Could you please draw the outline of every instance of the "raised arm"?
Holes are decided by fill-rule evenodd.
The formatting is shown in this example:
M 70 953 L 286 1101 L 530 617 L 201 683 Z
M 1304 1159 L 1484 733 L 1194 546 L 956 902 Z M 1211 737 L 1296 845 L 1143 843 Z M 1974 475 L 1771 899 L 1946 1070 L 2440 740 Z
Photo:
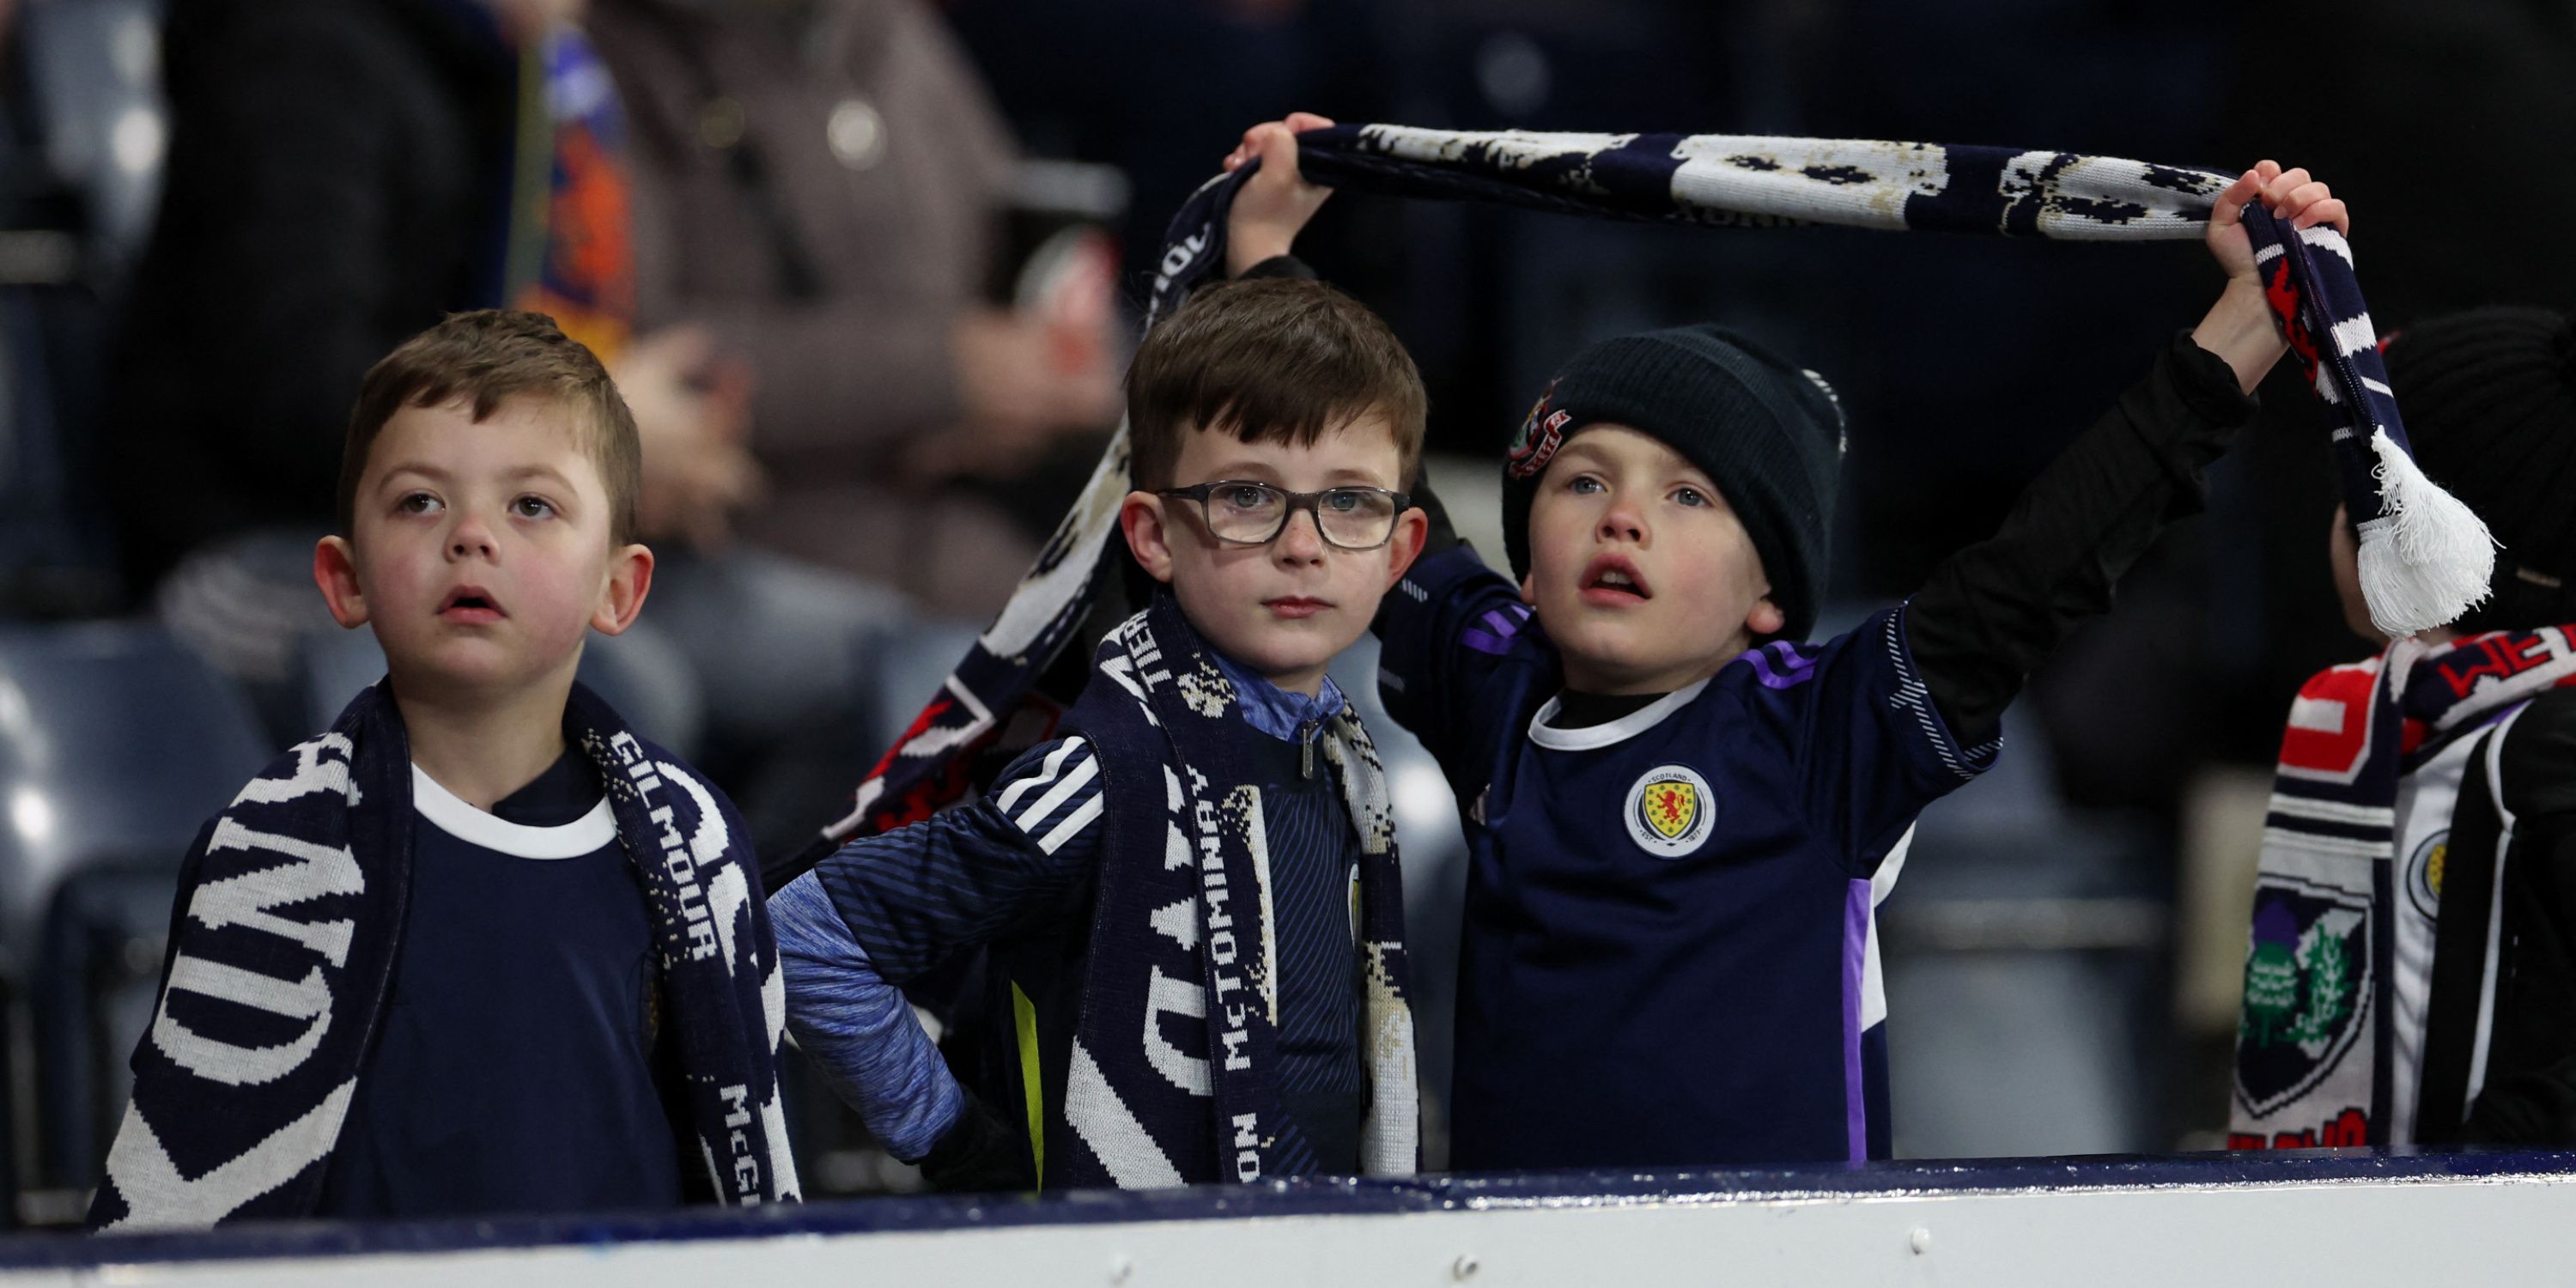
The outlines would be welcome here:
M 2205 503 L 2204 467 L 2225 452 L 2255 407 L 2252 391 L 2286 349 L 2266 304 L 2242 221 L 2243 208 L 2256 198 L 2301 229 L 2325 221 L 2349 228 L 2344 204 L 2302 170 L 2285 171 L 2269 161 L 2243 175 L 2216 203 L 2206 242 L 2229 276 L 2220 297 L 2201 322 L 2159 357 L 2153 370 L 2031 483 L 1994 537 L 1961 551 L 1939 566 L 1907 608 L 1906 641 L 1937 708 L 1961 744 L 1990 739 L 2027 677 L 2086 617 L 2108 610 L 2116 584 L 2169 521 L 2199 511 Z
M 1298 166 L 1296 132 L 1334 125 L 1330 119 L 1311 113 L 1290 113 L 1284 120 L 1260 123 L 1246 131 L 1236 149 L 1224 159 L 1223 170 L 1232 173 L 1250 160 L 1260 159 L 1263 168 L 1236 196 L 1227 216 L 1227 277 L 1240 277 L 1255 266 L 1291 253 L 1297 235 L 1330 195 L 1331 189 L 1304 181 Z

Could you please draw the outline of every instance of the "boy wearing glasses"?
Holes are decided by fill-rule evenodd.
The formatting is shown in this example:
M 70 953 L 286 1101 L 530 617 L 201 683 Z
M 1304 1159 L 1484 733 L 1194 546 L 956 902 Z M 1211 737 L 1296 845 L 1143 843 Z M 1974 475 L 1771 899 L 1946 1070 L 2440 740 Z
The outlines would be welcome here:
M 1402 995 L 1401 904 L 1376 757 L 1325 667 L 1360 635 L 1425 541 L 1425 518 L 1398 489 L 1418 465 L 1426 398 L 1413 362 L 1381 320 L 1328 285 L 1273 278 L 1208 287 L 1144 339 L 1127 379 L 1134 486 L 1120 516 L 1134 558 L 1166 590 L 1101 644 L 1095 676 L 1058 737 L 1028 750 L 972 805 L 850 845 L 772 898 L 793 1031 L 801 1047 L 886 1146 L 944 1189 L 1173 1185 L 1306 1172 L 1399 1174 L 1414 1168 L 1412 1040 Z M 975 948 L 984 950 L 994 1028 L 970 1090 L 953 1075 L 898 993 L 901 985 Z

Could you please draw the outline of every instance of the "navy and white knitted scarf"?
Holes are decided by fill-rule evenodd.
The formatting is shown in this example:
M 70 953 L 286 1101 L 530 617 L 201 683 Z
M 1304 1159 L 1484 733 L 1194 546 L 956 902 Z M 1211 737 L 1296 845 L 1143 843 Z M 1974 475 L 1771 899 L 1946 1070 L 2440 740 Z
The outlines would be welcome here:
M 1276 1096 L 1276 1035 L 1281 991 L 1263 801 L 1246 743 L 1239 696 L 1167 593 L 1107 635 L 1096 653 L 1093 679 L 1066 724 L 1091 742 L 1105 770 L 1110 844 L 1099 878 L 1061 1115 L 1050 1119 L 1042 1158 L 1047 1187 L 1155 1187 L 1309 1174 L 1318 1168 L 1311 1148 Z M 1370 1175 L 1408 1175 L 1417 1168 L 1418 1106 L 1412 1021 L 1406 996 L 1401 879 L 1382 766 L 1363 725 L 1347 704 L 1322 730 L 1321 743 L 1361 843 L 1357 935 L 1364 995 L 1360 1045 L 1372 1092 L 1361 1134 L 1360 1169 Z
M 2576 640 L 2565 626 L 2471 636 L 2438 648 L 2403 639 L 2379 657 L 2319 673 L 2294 698 L 2270 800 L 2254 900 L 2236 1056 L 2229 1148 L 2294 1148 L 2390 1144 L 2396 940 L 2396 812 L 2402 778 L 2463 737 L 2483 731 L 2500 715 L 2554 687 L 2576 684 Z
M 1720 135 L 1456 132 L 1383 125 L 1342 125 L 1300 134 L 1300 171 L 1317 183 L 1394 195 L 1490 201 L 1586 216 L 1730 227 L 1818 224 L 2082 240 L 2169 240 L 2201 237 L 2213 201 L 2233 180 L 2201 169 L 2059 152 L 1893 142 Z M 2494 563 L 2485 526 L 2415 469 L 2343 237 L 2329 226 L 2293 231 L 2255 204 L 2244 213 L 2270 298 L 2314 386 L 2331 409 L 2346 504 L 2361 533 L 2361 579 L 2376 623 L 2394 638 L 2451 622 L 2484 595 Z M 965 790 L 974 753 L 993 745 L 1024 703 L 1049 704 L 1036 682 L 1102 598 L 1119 593 L 1122 553 L 1109 539 L 1127 482 L 1123 429 L 1021 586 L 911 729 L 859 786 L 855 808 L 781 868 L 800 872 L 852 836 L 919 819 Z M 1151 287 L 1148 327 L 1223 270 L 1226 213 L 1252 166 L 1206 184 L 1175 217 Z
M 405 922 L 414 826 L 407 732 L 382 683 L 358 695 L 328 733 L 296 746 L 245 786 L 187 857 L 162 994 L 133 1059 L 134 1092 L 89 1217 L 93 1228 L 122 1231 L 309 1216 L 365 1063 Z M 596 765 L 653 923 L 689 1122 L 715 1193 L 732 1205 L 798 1198 L 774 1069 L 784 1018 L 784 986 L 743 821 L 672 755 L 637 738 L 605 703 L 576 685 L 567 708 L 565 734 Z

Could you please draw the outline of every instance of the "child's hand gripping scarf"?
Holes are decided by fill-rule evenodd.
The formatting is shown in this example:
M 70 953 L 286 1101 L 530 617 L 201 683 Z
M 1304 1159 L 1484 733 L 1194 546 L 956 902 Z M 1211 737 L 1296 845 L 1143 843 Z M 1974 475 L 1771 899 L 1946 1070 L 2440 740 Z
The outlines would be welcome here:
M 2087 240 L 2172 240 L 2202 237 L 2212 202 L 2233 180 L 2207 171 L 2104 157 L 2005 148 L 1754 136 L 1433 131 L 1390 125 L 1341 125 L 1299 134 L 1300 171 L 1315 183 L 1395 195 L 1483 200 L 1588 216 L 1730 227 L 1820 224 Z M 2316 389 L 2340 415 L 2335 441 L 2349 511 L 2362 526 L 2364 587 L 2379 626 L 2396 638 L 2452 621 L 2485 594 L 2494 554 L 2483 525 L 2413 468 L 2342 237 L 2325 226 L 2290 234 L 2256 203 L 2244 215 L 2273 299 Z M 1109 540 L 1127 483 L 1124 429 L 1010 602 L 913 726 L 859 786 L 854 810 L 781 865 L 779 877 L 806 869 L 850 838 L 922 818 L 966 790 L 975 754 L 991 747 L 1022 706 L 1058 711 L 1067 696 L 1038 694 L 1038 679 L 1087 617 L 1100 629 L 1115 621 L 1126 553 Z M 1150 293 L 1148 327 L 1222 270 L 1227 211 L 1253 165 L 1207 183 L 1176 215 Z M 2332 353 L 2320 355 L 2312 337 L 2331 337 Z
M 1232 684 L 1207 655 L 1171 597 L 1164 594 L 1110 633 L 1097 650 L 1093 681 L 1067 721 L 1092 743 L 1110 777 L 1111 860 L 1101 871 L 1061 1118 L 1047 1127 L 1043 1183 L 1048 1187 L 1155 1187 L 1309 1174 L 1318 1167 L 1310 1146 L 1275 1096 L 1275 1039 L 1280 995 L 1265 822 Z M 1382 766 L 1361 721 L 1347 707 L 1323 730 L 1323 746 L 1362 844 L 1357 930 L 1365 995 L 1361 1040 L 1372 1091 L 1361 1135 L 1361 1169 L 1368 1175 L 1408 1175 L 1417 1168 L 1418 1106 L 1412 1021 L 1405 990 L 1401 880 Z M 1166 1014 L 1204 1023 L 1205 1043 L 1192 1050 L 1171 1039 L 1197 1024 L 1165 1025 Z
M 245 786 L 187 858 L 162 997 L 133 1058 L 134 1091 L 89 1218 L 98 1230 L 180 1228 L 311 1215 L 362 1070 L 405 920 L 414 826 L 407 734 L 381 683 L 354 699 L 328 734 L 298 745 Z M 716 1195 L 742 1205 L 799 1198 L 774 1069 L 784 1024 L 784 987 L 743 823 L 670 754 L 638 739 L 606 704 L 576 685 L 566 713 L 566 735 L 596 764 L 653 922 L 692 1132 Z
M 2401 777 L 2456 740 L 2488 727 L 2491 719 L 2553 687 L 2576 683 L 2576 627 L 2475 635 L 2438 649 L 2403 639 L 2378 658 L 2332 669 L 2310 680 L 2293 704 L 2269 807 L 2255 895 L 2237 1047 L 2230 1148 L 2353 1146 L 2389 1144 L 2395 940 L 2395 811 Z M 2415 808 L 2449 808 L 2420 800 Z

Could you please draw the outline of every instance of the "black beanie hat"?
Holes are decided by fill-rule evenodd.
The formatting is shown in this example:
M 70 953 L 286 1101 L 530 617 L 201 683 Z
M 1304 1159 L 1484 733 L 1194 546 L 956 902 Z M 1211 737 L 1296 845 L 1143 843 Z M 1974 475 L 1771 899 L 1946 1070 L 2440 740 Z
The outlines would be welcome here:
M 2471 629 L 2551 625 L 2576 606 L 2576 465 L 2576 326 L 2566 312 L 2532 307 L 2490 307 L 2436 317 L 2393 334 L 2384 357 L 2419 465 L 2485 521 L 2499 544 L 2491 603 L 2462 622 Z
M 1828 545 L 1843 445 L 1843 420 L 1837 401 L 1821 377 L 1788 363 L 1730 330 L 1703 325 L 1618 337 L 1579 352 L 1543 393 L 1509 447 L 1503 479 L 1503 520 L 1507 554 L 1516 579 L 1528 577 L 1528 518 L 1540 476 L 1565 439 L 1594 424 L 1618 423 L 1665 442 L 1707 474 L 1746 529 L 1771 587 L 1770 599 L 1786 616 L 1784 636 L 1804 639 L 1814 624 L 1829 567 Z

